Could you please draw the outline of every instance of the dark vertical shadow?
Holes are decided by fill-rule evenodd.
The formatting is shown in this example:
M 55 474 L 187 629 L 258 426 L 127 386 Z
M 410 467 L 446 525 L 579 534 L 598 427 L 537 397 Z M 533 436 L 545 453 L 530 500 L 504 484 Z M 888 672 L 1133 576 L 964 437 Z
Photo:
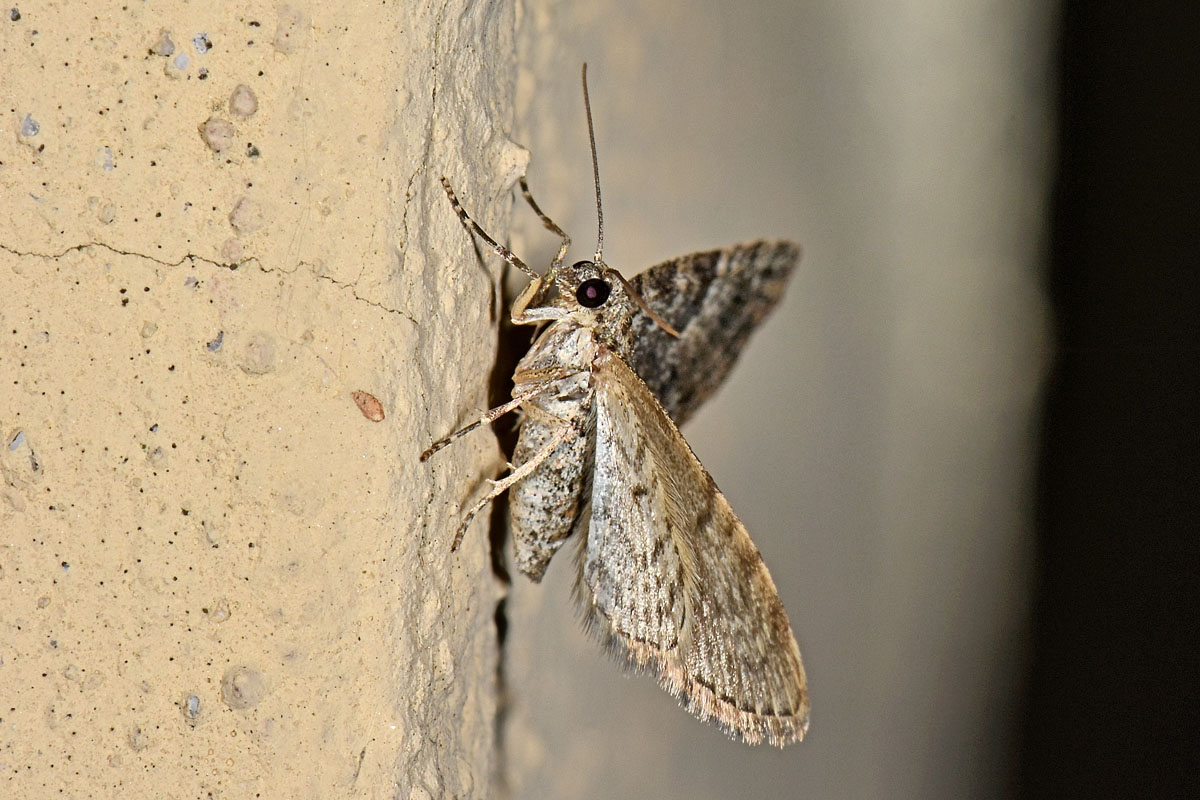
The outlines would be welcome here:
M 529 349 L 534 331 L 532 326 L 516 326 L 511 323 L 509 313 L 514 297 L 501 291 L 501 309 L 498 330 L 497 358 L 489 379 L 489 407 L 499 406 L 511 399 L 512 377 L 518 362 Z M 508 773 L 506 738 L 510 701 L 506 667 L 507 659 L 506 642 L 509 625 L 506 596 L 498 602 L 494 615 L 497 637 L 498 656 L 496 677 L 498 702 L 495 721 L 497 778 L 495 788 L 497 797 L 507 797 L 511 795 Z M 489 534 L 492 572 L 506 585 L 511 585 L 511 576 L 506 563 L 509 534 L 508 529 L 508 494 L 504 493 L 492 503 Z M 506 459 L 510 459 L 514 451 L 519 430 L 517 414 L 513 413 L 498 420 L 492 427 Z
M 1052 262 L 1049 285 L 1058 325 L 1059 350 L 1046 401 L 1039 468 L 1037 553 L 1040 570 L 1016 786 L 1022 797 L 1200 797 L 1197 619 L 1194 606 L 1200 575 L 1200 247 L 1200 175 L 1195 166 L 1200 149 L 1200 4 L 1183 2 L 1140 5 L 1080 0 L 1065 3 L 1061 38 L 1060 148 L 1052 227 Z

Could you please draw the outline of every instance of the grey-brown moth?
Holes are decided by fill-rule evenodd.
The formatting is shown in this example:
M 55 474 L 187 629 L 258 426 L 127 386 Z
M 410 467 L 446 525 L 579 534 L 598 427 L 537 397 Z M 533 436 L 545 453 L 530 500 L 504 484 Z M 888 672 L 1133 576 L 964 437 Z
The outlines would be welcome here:
M 509 491 L 509 519 L 517 569 L 538 582 L 554 554 L 572 536 L 580 542 L 576 595 L 586 629 L 626 662 L 656 676 L 660 684 L 701 720 L 714 719 L 730 734 L 752 744 L 784 745 L 802 739 L 808 725 L 809 699 L 799 650 L 773 581 L 746 530 L 676 427 L 720 385 L 755 327 L 777 303 L 801 253 L 794 243 L 764 241 L 685 256 L 656 266 L 628 280 L 602 260 L 603 222 L 585 65 L 584 93 L 596 180 L 599 233 L 595 257 L 567 265 L 568 236 L 538 208 L 522 178 L 522 193 L 542 222 L 563 241 L 547 272 L 540 276 L 473 223 L 444 177 L 442 183 L 461 222 L 510 264 L 532 277 L 512 308 L 512 323 L 546 325 L 514 370 L 512 400 L 428 448 L 421 461 L 462 434 L 518 408 L 525 412 L 509 472 L 465 516 L 452 546 L 456 549 L 473 516 L 504 491 Z

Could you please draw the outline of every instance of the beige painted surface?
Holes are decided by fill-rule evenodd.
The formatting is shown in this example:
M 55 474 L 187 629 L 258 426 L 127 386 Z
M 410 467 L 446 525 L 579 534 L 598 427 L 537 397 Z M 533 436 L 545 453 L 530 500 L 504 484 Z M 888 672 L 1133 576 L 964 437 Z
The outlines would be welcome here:
M 21 20 L 0 19 L 0 574 L 0 797 L 489 797 L 495 776 L 495 606 L 503 590 L 491 572 L 482 525 L 453 557 L 447 547 L 461 502 L 500 461 L 493 438 L 482 432 L 427 466 L 416 462 L 421 449 L 483 403 L 495 346 L 492 277 L 477 261 L 436 180 L 447 169 L 493 230 L 505 231 L 509 188 L 527 157 L 505 134 L 512 124 L 514 8 L 508 3 L 453 3 L 432 9 L 401 3 L 20 3 Z M 376 396 L 387 418 L 370 422 L 353 401 L 355 390 Z

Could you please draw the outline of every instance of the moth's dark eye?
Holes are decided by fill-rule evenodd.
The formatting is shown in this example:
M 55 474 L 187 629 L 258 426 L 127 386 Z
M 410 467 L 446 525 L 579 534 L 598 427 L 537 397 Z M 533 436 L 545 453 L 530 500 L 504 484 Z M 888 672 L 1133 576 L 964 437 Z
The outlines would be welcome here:
M 605 303 L 610 296 L 611 288 L 607 282 L 599 278 L 594 278 L 584 281 L 578 288 L 576 294 L 577 301 L 585 308 L 597 308 Z

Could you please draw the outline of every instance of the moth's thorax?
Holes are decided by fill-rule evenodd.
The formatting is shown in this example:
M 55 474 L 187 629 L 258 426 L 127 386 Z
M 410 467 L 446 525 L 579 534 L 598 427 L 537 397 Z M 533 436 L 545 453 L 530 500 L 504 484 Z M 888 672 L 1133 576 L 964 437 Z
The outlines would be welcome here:
M 534 374 L 545 372 L 574 370 L 583 371 L 589 370 L 598 353 L 597 343 L 591 328 L 581 325 L 569 318 L 563 318 L 550 324 L 535 340 L 528 351 L 518 364 L 516 371 L 518 375 L 527 371 Z

